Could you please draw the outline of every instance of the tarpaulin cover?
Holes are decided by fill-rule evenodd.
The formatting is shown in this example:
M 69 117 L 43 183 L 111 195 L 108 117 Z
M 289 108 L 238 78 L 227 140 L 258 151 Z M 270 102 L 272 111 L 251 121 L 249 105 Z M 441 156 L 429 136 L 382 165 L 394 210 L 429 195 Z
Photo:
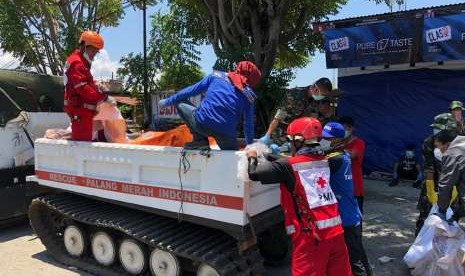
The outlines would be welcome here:
M 129 143 L 133 144 L 142 145 L 170 146 L 177 147 L 183 147 L 185 143 L 192 141 L 193 137 L 189 130 L 189 128 L 185 125 L 181 125 L 180 127 L 163 132 L 156 132 L 150 131 L 143 134 L 139 137 L 129 142 Z M 211 146 L 216 144 L 214 138 L 209 137 L 209 142 Z
M 339 87 L 346 93 L 339 103 L 338 116 L 352 116 L 356 125 L 355 134 L 366 141 L 366 149 L 364 167 L 366 173 L 374 171 L 392 172 L 393 165 L 408 144 L 412 143 L 417 146 L 417 153 L 420 154 L 421 144 L 424 138 L 431 134 L 432 130 L 429 126 L 432 122 L 433 117 L 439 113 L 448 112 L 449 103 L 453 100 L 465 101 L 465 71 L 440 70 L 436 69 L 420 69 L 392 72 L 384 72 L 344 77 L 339 78 Z
M 19 105 L 20 109 L 24 111 L 37 111 L 37 105 L 42 108 L 42 111 L 51 112 L 63 112 L 63 96 L 64 86 L 62 77 L 7 70 L 0 70 L 0 88 L 3 89 L 14 102 Z M 4 124 L 11 119 L 17 117 L 20 111 L 15 105 L 8 100 L 2 92 L 0 95 L 0 125 Z M 26 91 L 17 89 L 17 87 L 25 87 L 33 94 L 30 94 Z

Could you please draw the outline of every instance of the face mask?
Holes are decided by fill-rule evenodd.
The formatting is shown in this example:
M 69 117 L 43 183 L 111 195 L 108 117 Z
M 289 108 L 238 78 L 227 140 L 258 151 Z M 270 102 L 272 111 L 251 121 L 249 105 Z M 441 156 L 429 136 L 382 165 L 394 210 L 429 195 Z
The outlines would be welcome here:
M 312 95 L 313 99 L 317 101 L 320 101 L 325 99 L 325 96 L 317 95 Z
M 329 150 L 331 147 L 331 142 L 329 140 L 323 139 L 322 140 L 321 139 L 319 143 L 320 145 L 320 149 L 324 151 Z
M 345 130 L 345 134 L 344 138 L 346 138 L 352 135 L 351 134 L 349 131 Z
M 90 63 L 88 64 L 92 64 L 92 61 L 94 60 L 90 59 L 90 58 L 87 52 L 87 51 L 83 53 L 83 57 Z
M 412 151 L 406 151 L 406 157 L 414 157 L 415 153 Z
M 442 131 L 439 129 L 433 128 L 433 135 L 436 135 L 440 132 Z
M 434 156 L 437 160 L 442 161 L 442 153 L 440 149 L 439 148 L 435 148 L 434 151 Z

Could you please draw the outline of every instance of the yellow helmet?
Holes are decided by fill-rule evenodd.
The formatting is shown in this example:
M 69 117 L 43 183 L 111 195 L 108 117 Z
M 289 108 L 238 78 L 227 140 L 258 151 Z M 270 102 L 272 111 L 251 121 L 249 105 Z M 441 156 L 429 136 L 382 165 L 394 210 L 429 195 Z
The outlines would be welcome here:
M 84 31 L 81 35 L 79 39 L 79 44 L 83 44 L 82 43 L 86 46 L 91 46 L 96 48 L 100 50 L 101 49 L 103 49 L 104 45 L 104 41 L 102 36 L 98 33 L 94 31 Z

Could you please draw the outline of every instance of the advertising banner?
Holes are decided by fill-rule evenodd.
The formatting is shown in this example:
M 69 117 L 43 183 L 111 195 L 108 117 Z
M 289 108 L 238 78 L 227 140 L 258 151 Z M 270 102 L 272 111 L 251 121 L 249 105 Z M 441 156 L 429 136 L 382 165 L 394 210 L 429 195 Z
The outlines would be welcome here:
M 152 128 L 158 130 L 164 130 L 171 129 L 183 123 L 183 122 L 178 113 L 176 106 L 172 105 L 173 106 L 160 107 L 158 103 L 161 99 L 167 98 L 173 94 L 173 92 L 160 92 L 152 95 L 152 120 L 153 124 Z M 200 95 L 187 99 L 197 107 L 200 103 L 201 99 L 201 95 Z
M 446 16 L 425 18 L 424 22 L 423 43 L 423 60 L 428 61 L 465 60 L 465 14 L 457 14 Z
M 402 18 L 359 26 L 335 29 L 329 29 L 324 31 L 324 39 L 326 56 L 327 68 L 335 68 L 356 67 L 377 65 L 409 63 L 417 61 L 419 58 L 421 42 L 422 19 L 414 18 Z

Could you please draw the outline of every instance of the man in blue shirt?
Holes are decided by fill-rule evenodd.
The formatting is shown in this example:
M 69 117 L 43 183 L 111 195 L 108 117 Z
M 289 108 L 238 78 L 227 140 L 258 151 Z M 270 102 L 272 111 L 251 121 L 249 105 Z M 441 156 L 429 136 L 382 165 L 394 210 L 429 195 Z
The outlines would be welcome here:
M 219 147 L 223 150 L 237 150 L 237 146 L 236 133 L 239 122 L 243 120 L 244 135 L 247 144 L 253 143 L 254 135 L 254 126 L 253 119 L 256 96 L 252 88 L 259 83 L 261 76 L 261 72 L 253 62 L 243 61 L 238 63 L 234 72 L 229 73 L 216 71 L 195 84 L 183 89 L 174 95 L 159 102 L 160 106 L 176 105 L 180 116 L 186 123 L 190 130 L 193 136 L 193 141 L 185 144 L 184 149 L 209 149 L 208 136 L 213 136 L 216 140 Z M 205 92 L 205 95 L 198 108 L 186 100 L 189 98 Z
M 366 276 L 371 275 L 371 269 L 362 242 L 362 216 L 355 198 L 353 194 L 353 188 L 354 186 L 352 178 L 351 160 L 349 154 L 343 151 L 344 145 L 346 143 L 344 127 L 340 123 L 330 122 L 323 127 L 322 138 L 330 141 L 331 152 L 327 156 L 328 162 L 330 169 L 330 185 L 337 199 L 344 232 L 344 237 L 349 253 L 349 257 L 353 275 L 360 276 Z

